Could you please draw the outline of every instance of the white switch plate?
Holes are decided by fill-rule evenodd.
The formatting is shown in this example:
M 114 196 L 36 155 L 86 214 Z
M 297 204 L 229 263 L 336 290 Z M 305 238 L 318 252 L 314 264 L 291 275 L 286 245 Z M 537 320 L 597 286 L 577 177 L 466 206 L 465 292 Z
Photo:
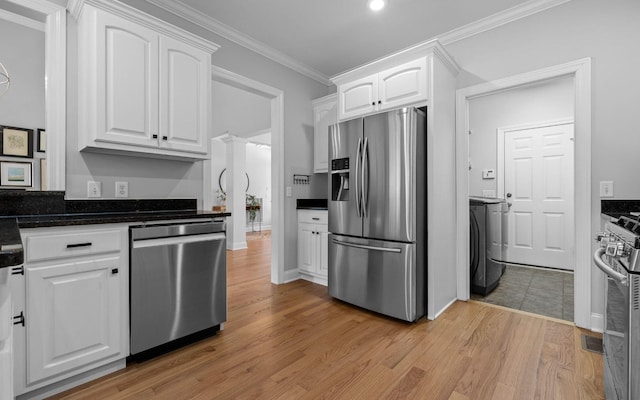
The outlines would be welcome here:
M 101 191 L 101 182 L 93 181 L 88 181 L 87 188 L 87 196 L 90 198 L 99 198 L 102 196 Z
M 118 198 L 127 198 L 128 196 L 128 182 L 116 181 L 115 184 L 115 197 Z
M 288 186 L 286 188 L 286 197 L 292 197 L 292 187 Z
M 608 197 L 613 197 L 614 195 L 614 186 L 613 181 L 600 181 L 600 196 L 601 198 Z
M 482 178 L 485 179 L 495 179 L 495 170 L 493 169 L 484 169 L 482 172 Z

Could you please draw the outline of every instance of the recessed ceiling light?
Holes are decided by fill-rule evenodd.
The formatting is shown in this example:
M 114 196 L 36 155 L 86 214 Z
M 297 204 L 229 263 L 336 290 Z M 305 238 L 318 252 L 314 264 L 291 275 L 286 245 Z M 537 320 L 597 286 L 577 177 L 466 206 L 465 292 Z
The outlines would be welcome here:
M 368 6 L 371 10 L 376 11 L 382 10 L 387 4 L 389 0 L 368 0 L 367 3 Z

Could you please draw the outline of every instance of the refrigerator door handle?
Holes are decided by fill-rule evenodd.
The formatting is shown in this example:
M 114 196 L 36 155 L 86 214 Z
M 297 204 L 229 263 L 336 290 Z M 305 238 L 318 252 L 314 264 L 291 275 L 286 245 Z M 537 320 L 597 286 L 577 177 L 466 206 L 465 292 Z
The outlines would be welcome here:
M 361 159 L 362 147 L 362 138 L 359 138 L 358 141 L 356 158 L 355 171 L 355 192 L 356 206 L 357 216 L 360 217 L 362 216 L 361 203 L 361 198 L 359 190 L 360 185 L 359 184 L 358 178 Z
M 364 141 L 362 155 L 362 186 L 361 190 L 362 204 L 362 216 L 367 218 L 368 210 L 368 203 L 369 181 L 369 177 L 368 154 L 368 138 L 365 138 Z
M 397 253 L 401 253 L 403 251 L 399 248 L 390 248 L 374 246 L 355 244 L 356 243 L 345 242 L 334 239 L 332 241 L 334 244 L 348 246 L 346 247 L 351 247 L 368 250 L 373 250 L 377 251 Z

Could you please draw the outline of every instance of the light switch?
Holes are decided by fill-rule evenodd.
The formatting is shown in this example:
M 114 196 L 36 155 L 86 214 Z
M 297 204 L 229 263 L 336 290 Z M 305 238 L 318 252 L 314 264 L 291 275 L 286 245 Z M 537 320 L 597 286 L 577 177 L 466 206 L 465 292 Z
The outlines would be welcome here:
M 292 197 L 292 187 L 288 186 L 286 188 L 286 197 Z
M 600 196 L 601 198 L 608 197 L 612 197 L 614 196 L 614 192 L 613 181 L 600 181 Z

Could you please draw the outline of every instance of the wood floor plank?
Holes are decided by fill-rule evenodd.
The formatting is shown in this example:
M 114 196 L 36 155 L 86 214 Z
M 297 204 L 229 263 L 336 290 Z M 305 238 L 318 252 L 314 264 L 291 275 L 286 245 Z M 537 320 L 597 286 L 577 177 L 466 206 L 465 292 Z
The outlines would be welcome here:
M 228 320 L 223 331 L 214 336 L 145 362 L 129 363 L 127 368 L 53 397 L 57 399 L 283 399 L 435 399 L 450 400 L 603 399 L 602 356 L 581 350 L 580 335 L 587 332 L 567 324 L 473 302 L 456 302 L 435 321 L 402 322 L 354 307 L 330 297 L 324 287 L 303 280 L 275 286 L 270 283 L 270 241 L 268 235 L 261 233 L 248 237 L 248 249 L 228 252 Z

